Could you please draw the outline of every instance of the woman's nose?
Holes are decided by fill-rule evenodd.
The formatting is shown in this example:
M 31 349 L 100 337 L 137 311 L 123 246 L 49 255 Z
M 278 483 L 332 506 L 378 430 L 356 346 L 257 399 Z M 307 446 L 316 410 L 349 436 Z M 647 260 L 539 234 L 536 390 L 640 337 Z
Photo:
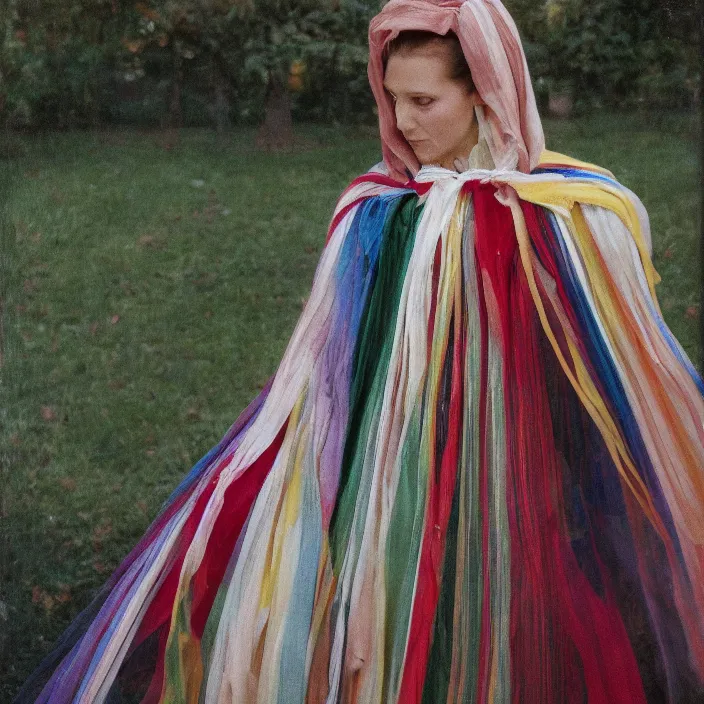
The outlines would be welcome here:
M 395 107 L 396 121 L 398 129 L 405 134 L 410 131 L 414 124 L 412 113 L 406 106 L 400 105 L 397 100 Z

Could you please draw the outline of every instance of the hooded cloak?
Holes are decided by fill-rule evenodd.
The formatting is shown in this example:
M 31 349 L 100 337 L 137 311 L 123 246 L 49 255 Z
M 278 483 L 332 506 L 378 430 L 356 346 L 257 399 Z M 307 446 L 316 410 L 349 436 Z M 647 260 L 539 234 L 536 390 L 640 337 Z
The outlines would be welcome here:
M 544 137 L 525 56 L 515 23 L 501 3 L 497 0 L 390 0 L 370 23 L 368 76 L 378 109 L 383 158 L 393 178 L 403 181 L 418 172 L 420 165 L 411 147 L 397 128 L 391 98 L 383 89 L 384 57 L 388 43 L 404 30 L 422 30 L 444 35 L 451 31 L 458 36 L 476 88 L 484 103 L 488 124 L 487 139 L 496 168 L 504 170 L 517 170 L 527 173 L 537 166 L 544 148 Z
M 704 669 L 704 382 L 662 318 L 654 288 L 659 279 L 650 259 L 648 217 L 639 199 L 603 168 L 546 150 L 516 26 L 498 0 L 451 1 L 391 0 L 371 23 L 369 76 L 379 107 L 383 162 L 351 182 L 335 207 L 311 293 L 275 374 L 220 441 L 191 469 L 139 542 L 25 685 L 16 701 L 59 704 L 130 700 L 152 702 L 360 703 L 483 702 L 620 704 L 701 701 Z M 398 131 L 381 84 L 382 48 L 402 29 L 456 30 L 486 108 L 479 126 L 492 164 L 474 153 L 461 171 L 419 165 Z

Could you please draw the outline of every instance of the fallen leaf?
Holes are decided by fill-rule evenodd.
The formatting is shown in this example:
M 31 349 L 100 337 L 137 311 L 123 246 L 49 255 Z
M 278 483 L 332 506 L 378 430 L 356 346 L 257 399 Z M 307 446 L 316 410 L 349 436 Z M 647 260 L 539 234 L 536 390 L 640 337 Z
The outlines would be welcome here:
M 187 416 L 189 420 L 199 420 L 201 419 L 201 415 L 197 408 L 193 408 L 195 407 L 190 407 L 187 411 Z
M 61 487 L 67 491 L 75 491 L 77 484 L 74 478 L 67 477 L 63 477 L 58 480 Z
M 23 283 L 23 289 L 25 293 L 31 293 L 35 291 L 37 287 L 37 283 L 36 279 L 25 279 Z
M 209 272 L 200 274 L 199 277 L 195 279 L 190 279 L 191 282 L 197 286 L 206 285 L 212 282 L 216 279 L 217 275 L 213 272 Z
M 20 437 L 18 432 L 14 432 L 10 437 L 10 441 L 13 446 L 18 447 L 20 446 L 21 442 Z
M 699 313 L 699 305 L 691 305 L 686 309 L 685 316 L 689 319 L 694 319 L 698 317 Z
M 117 314 L 116 314 L 111 317 L 111 324 L 115 325 L 116 324 L 119 322 L 120 318 L 121 317 Z
M 49 593 L 44 593 L 42 599 L 42 604 L 46 611 L 49 612 L 53 609 L 54 605 L 54 599 Z
M 673 255 L 672 249 L 668 247 L 663 253 L 663 257 L 667 259 L 671 259 Z
M 92 336 L 95 336 L 99 325 L 98 321 L 94 321 L 90 326 L 89 329 Z
M 56 420 L 56 413 L 51 407 L 47 406 L 41 406 L 41 415 L 43 419 L 48 422 Z
M 213 314 L 214 313 L 210 310 L 208 310 L 204 313 L 204 317 L 207 319 L 208 319 L 212 318 Z
M 147 514 L 148 509 L 146 501 L 142 500 L 138 500 L 136 503 L 137 508 L 145 515 Z
M 41 232 L 37 231 L 35 231 L 31 236 L 30 238 L 33 243 L 39 243 L 41 240 L 42 236 Z
M 55 596 L 55 600 L 59 603 L 66 603 L 72 600 L 69 587 L 65 585 L 62 585 L 59 594 Z
M 88 512 L 80 511 L 81 512 L 77 512 L 77 516 L 83 520 L 84 521 L 89 521 L 90 517 L 90 515 Z
M 103 539 L 108 536 L 112 531 L 112 524 L 108 521 L 94 527 L 92 533 L 92 543 L 94 551 L 100 551 L 102 548 Z
M 151 457 L 152 456 L 155 454 L 155 450 L 150 448 L 146 450 L 146 455 Z
M 120 380 L 110 380 L 112 381 L 108 382 L 108 387 L 112 390 L 119 390 L 125 388 L 126 384 L 124 381 Z
M 166 244 L 164 239 L 155 235 L 149 234 L 142 234 L 137 241 L 137 246 L 141 248 L 147 248 L 155 250 L 161 250 L 165 248 Z
M 108 571 L 108 567 L 103 563 L 99 561 L 95 561 L 92 566 L 94 570 L 100 574 L 102 574 Z
M 45 590 L 40 587 L 35 585 L 32 589 L 32 603 L 41 604 L 48 613 L 54 608 L 54 598 Z

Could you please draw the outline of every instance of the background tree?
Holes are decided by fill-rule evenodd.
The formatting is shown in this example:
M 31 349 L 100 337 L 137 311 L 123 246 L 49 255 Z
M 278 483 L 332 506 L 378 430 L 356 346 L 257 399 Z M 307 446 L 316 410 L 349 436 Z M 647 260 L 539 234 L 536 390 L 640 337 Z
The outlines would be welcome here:
M 569 87 L 576 95 L 579 106 L 585 108 L 607 105 L 619 107 L 648 104 L 652 106 L 676 108 L 689 107 L 700 72 L 691 51 L 697 44 L 696 29 L 682 33 L 680 38 L 671 36 L 670 29 L 673 19 L 687 17 L 688 10 L 680 9 L 668 15 L 664 0 L 548 0 L 546 23 L 548 30 L 544 42 L 547 52 L 547 73 L 551 81 Z
M 64 128 L 119 124 L 154 126 L 212 125 L 223 135 L 231 124 L 259 124 L 258 142 L 266 148 L 290 144 L 292 119 L 327 122 L 374 122 L 374 104 L 366 79 L 368 21 L 383 3 L 376 0 L 11 0 L 0 0 L 0 124 L 14 128 Z M 694 0 L 545 0 L 504 0 L 521 32 L 532 76 L 539 99 L 551 89 L 567 88 L 576 95 L 578 108 L 651 106 L 670 109 L 691 107 L 700 80 L 699 23 Z
M 264 106 L 264 120 L 257 137 L 258 144 L 266 148 L 284 146 L 291 143 L 292 108 L 291 89 L 299 91 L 305 87 L 319 94 L 323 90 L 329 90 L 328 97 L 345 95 L 345 82 L 352 76 L 364 76 L 366 88 L 366 31 L 369 20 L 377 8 L 355 0 L 327 0 L 323 2 L 306 0 L 261 0 L 255 4 L 245 5 L 238 25 L 246 55 L 244 70 L 246 76 L 257 76 L 265 87 Z M 339 106 L 343 111 L 350 106 L 343 100 Z M 329 112 L 319 117 L 330 119 Z
M 230 123 L 231 103 L 246 96 L 259 107 L 255 110 L 261 123 L 256 142 L 264 148 L 279 148 L 292 143 L 292 115 L 294 95 L 312 91 L 327 106 L 337 97 L 342 99 L 342 109 L 350 108 L 355 90 L 345 90 L 345 83 L 366 75 L 366 26 L 375 9 L 355 0 L 329 0 L 321 7 L 320 3 L 288 0 L 262 0 L 255 4 L 238 0 L 204 0 L 197 2 L 168 0 L 160 3 L 136 3 L 133 23 L 123 42 L 126 49 L 141 61 L 141 69 L 150 64 L 168 65 L 171 78 L 168 103 L 169 126 L 183 125 L 183 87 L 186 72 L 204 74 L 210 95 L 210 114 L 217 129 L 223 132 Z M 310 95 L 299 101 L 315 114 L 315 104 Z M 329 109 L 318 110 L 317 118 L 331 118 Z
M 115 52 L 119 51 L 118 36 L 124 20 L 122 4 L 117 0 L 5 0 L 5 41 L 0 51 L 5 121 L 14 126 L 38 126 L 49 123 L 58 127 L 98 125 L 101 120 L 102 91 Z

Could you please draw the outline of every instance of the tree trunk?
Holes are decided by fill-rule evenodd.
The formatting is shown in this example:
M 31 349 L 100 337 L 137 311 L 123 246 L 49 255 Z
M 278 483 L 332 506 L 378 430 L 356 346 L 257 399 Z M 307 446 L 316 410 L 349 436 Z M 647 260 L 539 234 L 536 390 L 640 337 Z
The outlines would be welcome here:
M 211 107 L 213 119 L 218 137 L 222 138 L 231 127 L 230 116 L 229 117 L 230 106 L 227 94 L 227 80 L 226 75 L 223 71 L 217 56 L 212 59 L 211 78 L 213 94 L 213 103 Z
M 169 127 L 176 129 L 181 128 L 183 124 L 182 105 L 182 83 L 183 79 L 182 60 L 174 41 L 172 44 L 173 67 L 173 71 L 168 120 Z
M 281 78 L 272 74 L 269 79 L 265 107 L 265 117 L 264 122 L 259 129 L 256 139 L 256 145 L 265 150 L 274 150 L 285 149 L 294 144 L 290 96 Z

